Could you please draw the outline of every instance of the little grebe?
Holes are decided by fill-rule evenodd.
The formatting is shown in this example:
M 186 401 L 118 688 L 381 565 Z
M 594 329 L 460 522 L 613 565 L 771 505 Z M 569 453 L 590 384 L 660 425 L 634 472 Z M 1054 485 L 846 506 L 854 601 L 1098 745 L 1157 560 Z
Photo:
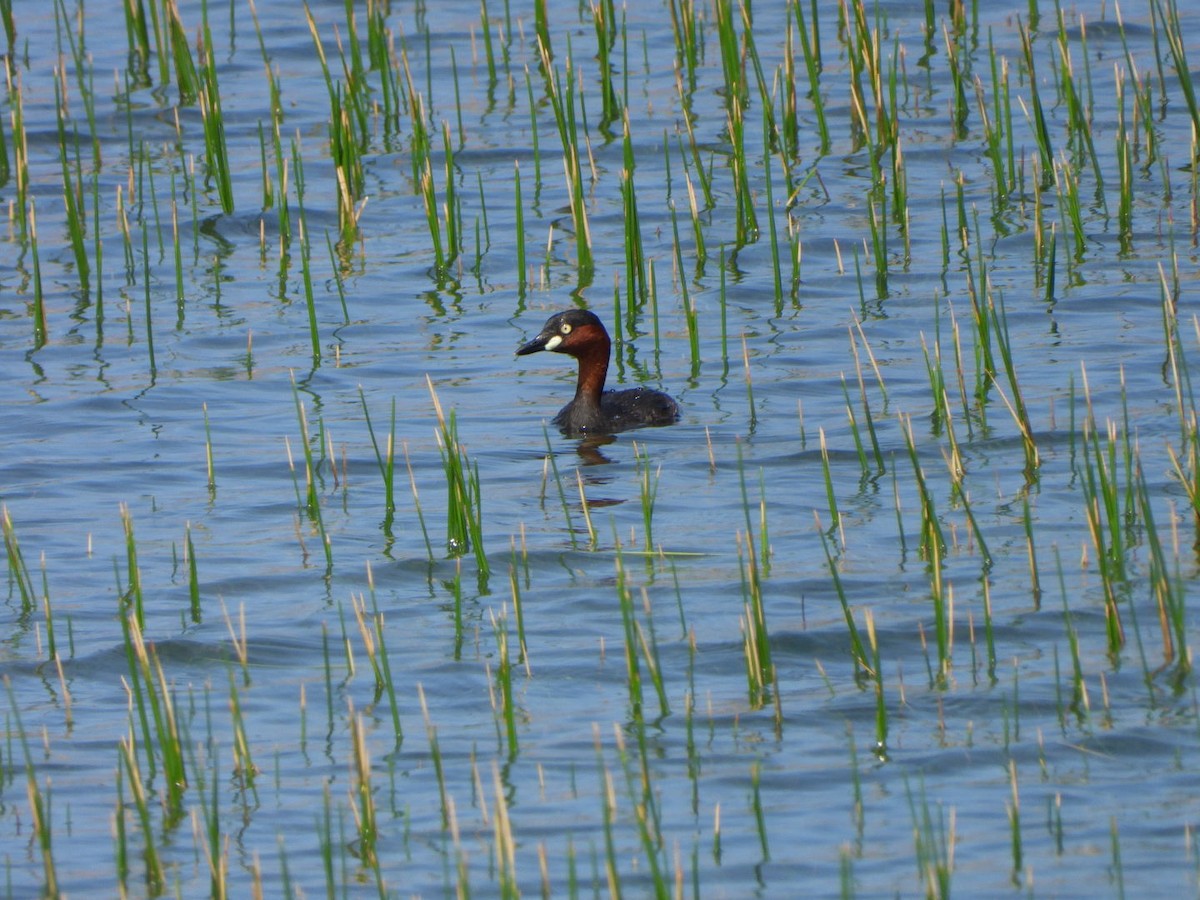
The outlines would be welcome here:
M 599 318 L 587 310 L 571 309 L 551 316 L 538 335 L 517 350 L 519 356 L 545 350 L 568 354 L 578 360 L 579 370 L 575 397 L 552 420 L 565 433 L 606 434 L 642 426 L 660 426 L 674 423 L 680 416 L 675 400 L 663 393 L 642 387 L 618 391 L 603 391 L 610 357 L 611 340 Z

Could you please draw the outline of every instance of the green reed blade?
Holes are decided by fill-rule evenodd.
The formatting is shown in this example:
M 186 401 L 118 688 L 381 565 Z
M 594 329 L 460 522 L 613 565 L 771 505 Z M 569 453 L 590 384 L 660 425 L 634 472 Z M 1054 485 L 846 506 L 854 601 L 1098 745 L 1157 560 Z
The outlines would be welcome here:
M 360 384 L 359 389 L 360 403 L 362 407 L 365 421 L 383 483 L 384 491 L 385 512 L 391 514 L 395 509 L 394 484 L 395 442 L 395 424 L 396 406 L 394 396 L 391 403 L 390 425 L 385 449 L 381 449 L 375 433 L 363 389 Z
M 0 504 L 0 524 L 2 528 L 10 579 L 16 582 L 21 598 L 20 611 L 23 616 L 31 615 L 37 604 L 35 590 L 30 573 L 25 563 L 8 507 Z
M 201 624 L 202 620 L 201 597 L 196 556 L 192 536 L 190 523 L 185 523 L 185 552 L 188 575 L 189 596 L 191 621 L 195 624 Z

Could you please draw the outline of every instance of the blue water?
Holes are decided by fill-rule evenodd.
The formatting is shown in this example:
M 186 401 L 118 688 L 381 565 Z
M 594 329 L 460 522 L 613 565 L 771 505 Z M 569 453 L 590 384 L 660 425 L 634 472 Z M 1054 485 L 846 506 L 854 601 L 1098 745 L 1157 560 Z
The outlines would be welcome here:
M 0 665 L 10 687 L 0 765 L 4 881 L 13 897 L 36 894 L 47 877 L 33 833 L 25 759 L 50 807 L 54 872 L 65 893 L 113 893 L 118 880 L 115 816 L 128 833 L 130 893 L 145 894 L 145 841 L 162 856 L 168 893 L 208 893 L 204 824 L 214 815 L 231 893 L 377 893 L 376 871 L 360 861 L 354 733 L 362 723 L 378 825 L 378 874 L 392 895 L 499 892 L 498 803 L 510 822 L 520 892 L 609 893 L 608 857 L 626 894 L 649 894 L 654 877 L 698 897 L 917 894 L 927 889 L 914 833 L 952 859 L 951 887 L 976 894 L 1196 893 L 1196 682 L 1165 657 L 1150 573 L 1156 532 L 1174 589 L 1189 600 L 1196 587 L 1195 526 L 1170 456 L 1186 451 L 1164 333 L 1162 272 L 1174 287 L 1185 376 L 1198 344 L 1188 292 L 1195 270 L 1189 118 L 1175 82 L 1151 84 L 1161 158 L 1137 160 L 1131 245 L 1117 240 L 1114 73 L 1126 50 L 1099 6 L 1070 11 L 1076 79 L 1089 61 L 1094 144 L 1105 186 L 1069 140 L 1051 72 L 1061 64 L 1047 8 L 1033 34 L 1039 85 L 1056 147 L 1080 176 L 1085 244 L 1078 258 L 1054 187 L 1042 193 L 1042 220 L 1058 234 L 1054 291 L 1034 267 L 1034 137 L 1016 97 L 1030 101 L 1016 21 L 1029 5 L 987 9 L 965 45 L 991 104 L 989 39 L 1010 68 L 1014 140 L 1025 192 L 998 208 L 972 86 L 966 136 L 955 138 L 942 22 L 926 46 L 923 6 L 891 3 L 874 9 L 885 60 L 904 48 L 897 112 L 909 192 L 907 236 L 889 224 L 887 290 L 877 289 L 870 234 L 870 152 L 853 141 L 847 56 L 831 9 L 820 21 L 831 151 L 820 158 L 802 63 L 795 203 L 775 154 L 767 207 L 760 97 L 750 69 L 746 141 L 759 238 L 738 248 L 719 43 L 710 9 L 691 107 L 716 205 L 701 213 L 708 259 L 697 258 L 684 173 L 695 181 L 675 79 L 669 6 L 626 8 L 627 94 L 641 232 L 657 298 L 628 307 L 620 123 L 601 131 L 593 22 L 570 5 L 549 10 L 558 73 L 570 48 L 582 81 L 591 157 L 583 162 L 595 275 L 581 279 L 557 132 L 533 45 L 533 8 L 512 3 L 511 64 L 489 90 L 476 4 L 444 3 L 386 18 L 430 111 L 437 199 L 446 198 L 441 122 L 450 124 L 465 246 L 448 274 L 436 274 L 424 202 L 412 178 L 411 113 L 391 135 L 373 118 L 359 236 L 330 261 L 339 234 L 327 91 L 306 24 L 292 5 L 260 4 L 262 36 L 281 87 L 293 238 L 282 264 L 278 210 L 263 208 L 261 125 L 273 189 L 279 192 L 262 55 L 247 11 L 209 9 L 236 201 L 228 216 L 205 178 L 201 115 L 168 84 L 125 92 L 112 83 L 130 65 L 122 19 L 89 6 L 82 17 L 95 87 L 101 262 L 82 290 L 65 222 L 52 73 L 59 45 L 52 16 L 13 11 L 48 339 L 34 340 L 33 246 L 14 215 L 15 180 L 0 187 L 10 218 L 0 244 L 0 362 L 4 375 L 0 489 L 38 602 L 24 611 L 10 549 Z M 570 359 L 513 356 L 552 311 L 583 301 L 620 334 L 609 381 L 665 388 L 681 401 L 682 422 L 589 446 L 559 436 L 547 423 L 574 390 Z M 134 586 L 184 734 L 188 782 L 178 823 L 162 818 L 163 773 L 131 701 L 121 596 Z M 1125 647 L 1107 653 L 1103 582 L 1086 516 L 1085 385 L 1105 449 L 1112 420 L 1126 579 L 1118 585 Z M 1003 368 L 979 401 L 971 299 L 982 259 L 1003 312 L 1041 466 L 1030 479 Z M 428 378 L 479 476 L 487 578 L 473 553 L 448 553 L 445 478 Z M 776 675 L 763 705 L 751 699 L 743 642 L 750 528 Z M 918 465 L 946 541 L 939 577 L 955 622 L 948 674 L 937 680 L 932 565 L 921 555 Z M 397 735 L 352 609 L 378 609 L 403 733 Z M 880 747 L 875 682 L 856 671 L 839 584 L 863 639 L 875 627 L 888 732 Z M 302 162 L 320 359 L 314 362 L 300 255 L 293 143 Z M 783 58 L 787 19 L 756 3 L 753 36 L 769 85 Z M 625 583 L 642 636 L 643 704 L 634 709 L 618 593 Z M 1142 73 L 1157 71 L 1149 15 L 1126 9 L 1128 51 Z M 363 404 L 383 450 L 395 403 L 395 511 L 390 515 Z M 119 744 L 133 736 L 154 822 L 144 834 Z M 343 6 L 314 9 L 334 77 L 343 78 L 333 28 L 347 39 Z M 530 289 L 522 294 L 517 273 L 514 164 L 519 161 Z M 671 202 L 678 213 L 684 276 L 699 328 L 693 360 L 673 244 Z M 1155 527 L 1129 498 L 1125 437 L 1141 462 Z M 500 712 L 501 631 L 512 663 L 515 744 Z M 927 362 L 940 348 L 952 421 L 937 418 Z M 240 770 L 230 696 L 237 696 L 255 775 Z M 320 525 L 305 502 L 304 441 L 314 454 Z M 67 50 L 69 126 L 89 129 Z M 952 490 L 947 460 L 957 443 L 969 507 Z M 970 241 L 960 254 L 955 184 L 960 172 Z M 784 292 L 777 298 L 768 215 L 777 224 Z M 201 598 L 193 616 L 186 545 L 190 532 Z M 531 138 L 526 65 L 536 105 L 541 180 Z M 997 661 L 989 668 L 984 627 L 985 579 Z M 876 472 L 858 372 L 885 466 Z M 176 290 L 172 187 L 177 204 L 182 296 Z M 91 141 L 79 147 L 91 217 Z M 118 193 L 130 219 L 130 268 L 118 219 Z M 185 3 L 179 15 L 194 38 L 202 10 Z M 793 290 L 789 222 L 803 249 Z M 666 710 L 652 687 L 648 655 L 661 670 Z M 1027 503 L 1040 593 L 1030 575 Z M 1085 696 L 1075 696 L 1073 634 Z M 11 158 L 13 95 L 3 105 Z M 64 677 L 49 655 L 49 617 Z M 654 492 L 649 538 L 643 498 Z

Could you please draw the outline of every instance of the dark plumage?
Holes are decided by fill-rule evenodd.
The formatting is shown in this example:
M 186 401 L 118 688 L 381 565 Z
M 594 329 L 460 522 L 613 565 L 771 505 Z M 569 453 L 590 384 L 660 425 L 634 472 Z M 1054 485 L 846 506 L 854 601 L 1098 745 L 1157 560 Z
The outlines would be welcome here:
M 565 434 L 606 434 L 643 426 L 670 425 L 679 419 L 679 408 L 675 401 L 664 393 L 643 387 L 617 391 L 603 391 L 611 352 L 611 342 L 608 334 L 598 317 L 586 310 L 572 309 L 551 316 L 538 335 L 517 350 L 519 356 L 545 350 L 568 354 L 578 361 L 579 371 L 575 398 L 561 409 L 553 421 Z

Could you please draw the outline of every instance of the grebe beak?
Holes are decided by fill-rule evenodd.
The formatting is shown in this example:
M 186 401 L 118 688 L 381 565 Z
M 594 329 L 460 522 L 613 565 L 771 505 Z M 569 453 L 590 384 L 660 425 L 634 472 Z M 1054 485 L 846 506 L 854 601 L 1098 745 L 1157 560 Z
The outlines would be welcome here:
M 517 355 L 526 355 L 545 350 L 554 351 L 562 341 L 562 336 L 555 331 L 543 331 L 516 351 Z

